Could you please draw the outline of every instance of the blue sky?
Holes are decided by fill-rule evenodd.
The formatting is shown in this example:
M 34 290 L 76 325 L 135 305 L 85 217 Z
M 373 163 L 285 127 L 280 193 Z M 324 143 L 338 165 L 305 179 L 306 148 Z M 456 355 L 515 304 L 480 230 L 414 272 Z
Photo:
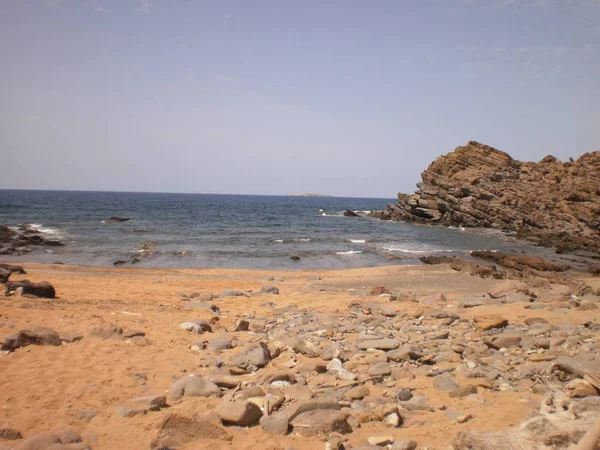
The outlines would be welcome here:
M 0 5 L 0 152 L 4 165 L 0 188 L 22 188 L 273 194 L 313 192 L 350 196 L 393 197 L 398 191 L 412 192 L 421 172 L 433 159 L 472 139 L 500 148 L 519 160 L 539 160 L 549 153 L 564 160 L 600 147 L 600 0 L 318 0 L 239 1 L 145 0 L 1 0 Z

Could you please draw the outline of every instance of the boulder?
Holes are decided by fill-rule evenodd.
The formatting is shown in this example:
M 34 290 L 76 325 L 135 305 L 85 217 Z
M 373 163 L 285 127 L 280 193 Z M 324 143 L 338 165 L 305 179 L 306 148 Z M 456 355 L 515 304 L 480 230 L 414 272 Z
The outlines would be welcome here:
M 180 412 L 166 414 L 160 422 L 157 427 L 155 435 L 151 442 L 150 447 L 153 450 L 173 448 L 180 448 L 190 443 L 199 439 L 205 439 L 213 441 L 217 441 L 228 442 L 232 440 L 232 436 L 223 428 L 221 424 L 198 415 Z
M 209 333 L 213 331 L 209 323 L 199 320 L 194 321 L 188 321 L 180 324 L 180 328 L 181 328 L 196 334 L 201 334 L 207 332 Z
M 293 428 L 294 433 L 297 433 L 303 436 L 315 436 L 319 435 L 326 436 L 332 433 L 339 433 L 343 434 L 353 432 L 347 420 L 348 415 L 342 412 L 326 410 L 313 410 L 304 412 L 296 416 L 290 423 Z
M 282 412 L 278 412 L 271 415 L 267 416 L 266 415 L 261 417 L 259 422 L 261 427 L 264 432 L 273 435 L 286 435 L 289 430 L 289 421 L 288 416 Z
M 218 386 L 211 381 L 199 375 L 192 374 L 183 377 L 173 383 L 170 389 L 170 395 L 173 401 L 179 400 L 185 396 L 200 397 L 220 397 L 222 393 Z
M 217 407 L 215 411 L 225 425 L 248 426 L 256 424 L 262 416 L 262 410 L 255 404 L 248 401 L 235 401 L 223 400 Z
M 230 362 L 235 366 L 244 370 L 254 370 L 266 366 L 271 359 L 269 350 L 266 344 L 262 343 L 247 349 L 241 353 L 231 357 Z
M 235 297 L 239 297 L 244 295 L 243 292 L 236 290 L 230 289 L 226 289 L 219 293 L 218 297 L 220 298 Z
M 32 283 L 26 279 L 22 281 L 12 281 L 6 282 L 5 295 L 9 295 L 10 293 L 15 291 L 19 288 L 22 288 L 22 295 L 30 295 L 41 298 L 55 298 L 55 289 L 50 283 L 45 281 L 37 283 Z
M 47 345 L 56 346 L 60 346 L 62 342 L 58 333 L 50 328 L 38 328 L 33 330 L 20 330 L 17 334 L 6 336 L 3 340 L 1 347 L 2 350 L 7 351 L 13 351 L 19 348 L 31 345 L 38 345 L 42 346 Z
M 276 295 L 279 294 L 279 290 L 277 287 L 273 286 L 262 286 L 259 292 L 261 294 L 272 294 Z

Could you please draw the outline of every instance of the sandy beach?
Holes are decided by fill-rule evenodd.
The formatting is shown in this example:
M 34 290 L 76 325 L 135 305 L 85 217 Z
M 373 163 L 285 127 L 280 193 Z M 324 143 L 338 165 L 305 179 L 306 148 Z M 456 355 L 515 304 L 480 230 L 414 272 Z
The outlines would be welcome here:
M 494 334 L 494 330 L 482 332 L 472 328 L 474 318 L 498 314 L 527 338 L 526 318 L 544 318 L 553 330 L 563 330 L 565 344 L 544 350 L 538 346 L 497 350 L 486 347 L 470 359 L 512 371 L 538 360 L 547 366 L 560 354 L 583 355 L 573 329 L 587 322 L 600 322 L 598 308 L 581 308 L 569 303 L 566 290 L 548 282 L 528 287 L 545 307 L 531 310 L 532 303 L 523 301 L 507 304 L 496 301 L 465 309 L 461 302 L 498 291 L 518 292 L 521 287 L 508 280 L 484 279 L 451 269 L 447 264 L 432 266 L 397 266 L 329 271 L 182 270 L 122 268 L 99 268 L 59 265 L 25 264 L 26 275 L 13 274 L 11 280 L 51 281 L 58 298 L 1 297 L 0 331 L 5 336 L 23 329 L 51 328 L 61 335 L 80 334 L 83 339 L 58 346 L 29 345 L 0 355 L 0 403 L 2 407 L 0 426 L 14 428 L 26 438 L 41 433 L 72 429 L 92 448 L 131 449 L 149 448 L 167 414 L 199 415 L 224 433 L 215 439 L 212 431 L 198 432 L 172 448 L 323 449 L 328 436 L 271 435 L 257 425 L 250 427 L 222 426 L 213 410 L 224 399 L 187 396 L 173 402 L 168 393 L 173 381 L 193 373 L 208 377 L 226 374 L 238 377 L 241 393 L 262 374 L 282 370 L 293 372 L 300 383 L 282 386 L 283 391 L 305 385 L 286 396 L 282 409 L 289 403 L 336 392 L 348 382 L 313 370 L 322 357 L 295 349 L 285 340 L 305 331 L 321 350 L 331 339 L 348 348 L 342 355 L 352 364 L 345 364 L 369 388 L 364 408 L 387 403 L 400 405 L 401 426 L 393 427 L 384 422 L 352 416 L 352 431 L 344 436 L 352 446 L 366 444 L 371 436 L 391 436 L 396 441 L 414 440 L 420 448 L 449 448 L 460 431 L 504 431 L 518 425 L 525 417 L 538 411 L 544 390 L 526 377 L 504 386 L 488 377 L 469 377 L 459 369 L 469 359 L 449 349 L 453 344 L 478 347 L 484 334 Z M 385 354 L 380 350 L 357 351 L 353 346 L 365 333 L 394 337 L 403 344 L 418 344 L 423 354 L 444 355 L 436 360 L 389 360 L 392 371 L 379 378 L 362 375 Z M 242 373 L 227 363 L 229 355 L 261 341 L 268 344 L 272 360 L 254 373 Z M 122 418 L 117 407 L 129 404 L 133 398 L 152 394 L 167 397 L 168 407 Z M 407 408 L 389 395 L 396 388 L 408 389 L 426 408 Z M 229 337 L 236 348 L 220 350 L 191 348 L 221 336 Z M 181 328 L 179 324 L 199 319 L 211 324 L 212 332 L 196 334 Z M 199 302 L 195 294 L 218 293 L 228 289 L 240 290 L 244 295 Z M 372 326 L 342 329 L 348 317 L 380 317 Z M 122 335 L 102 339 L 93 335 L 92 329 L 106 329 L 111 323 L 124 330 Z M 454 371 L 456 383 L 450 390 L 435 386 L 437 375 Z M 600 279 L 574 273 L 573 277 L 599 291 Z M 237 319 L 246 319 L 251 325 L 249 331 L 233 331 Z M 449 395 L 455 387 L 477 386 L 466 395 Z M 289 335 L 280 332 L 286 321 L 308 317 L 296 327 L 288 323 Z M 600 333 L 585 328 L 586 342 L 597 343 Z M 461 318 L 453 322 L 434 318 L 449 312 Z M 266 285 L 277 286 L 279 294 L 258 293 Z M 376 295 L 371 289 L 384 286 L 390 294 Z M 126 338 L 133 331 L 143 331 L 145 338 Z M 22 440 L 0 442 L 15 449 Z M 465 423 L 458 423 L 456 416 L 469 417 Z M 222 388 L 225 397 L 235 390 Z

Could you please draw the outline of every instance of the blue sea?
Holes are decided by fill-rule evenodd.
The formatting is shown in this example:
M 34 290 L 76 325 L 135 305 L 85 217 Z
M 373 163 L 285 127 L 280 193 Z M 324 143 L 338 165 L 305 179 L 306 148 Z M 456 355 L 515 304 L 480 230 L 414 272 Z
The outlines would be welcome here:
M 61 240 L 65 247 L 42 247 L 24 256 L 0 256 L 3 261 L 27 261 L 104 266 L 112 266 L 116 260 L 129 261 L 136 256 L 139 261 L 135 267 L 244 268 L 281 269 L 340 268 L 419 263 L 419 257 L 434 254 L 465 256 L 469 251 L 483 249 L 549 255 L 550 250 L 533 247 L 496 231 L 459 229 L 380 221 L 376 219 L 343 217 L 344 210 L 367 211 L 385 208 L 391 199 L 193 194 L 0 190 L 0 224 L 14 227 L 26 223 L 40 231 L 45 238 Z M 111 216 L 132 218 L 128 222 L 108 223 Z M 291 255 L 300 256 L 300 261 L 291 261 Z

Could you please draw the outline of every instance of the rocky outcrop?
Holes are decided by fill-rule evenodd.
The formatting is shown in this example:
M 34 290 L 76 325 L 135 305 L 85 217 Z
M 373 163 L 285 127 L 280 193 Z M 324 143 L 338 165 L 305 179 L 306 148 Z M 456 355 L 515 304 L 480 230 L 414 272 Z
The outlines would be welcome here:
M 47 239 L 41 236 L 41 232 L 29 225 L 20 225 L 16 230 L 0 224 L 0 255 L 21 255 L 26 254 L 41 246 L 46 247 L 59 247 L 64 245 L 61 241 L 52 239 Z
M 390 220 L 472 227 L 484 227 L 517 232 L 519 236 L 559 250 L 587 250 L 600 254 L 600 152 L 585 153 L 578 160 L 564 163 L 551 156 L 547 156 L 539 162 L 522 162 L 512 159 L 508 154 L 486 145 L 471 141 L 465 146 L 459 147 L 453 152 L 438 158 L 422 174 L 422 182 L 417 184 L 418 190 L 412 195 L 398 194 L 398 202 L 388 205 L 387 210 L 371 212 L 370 216 Z

